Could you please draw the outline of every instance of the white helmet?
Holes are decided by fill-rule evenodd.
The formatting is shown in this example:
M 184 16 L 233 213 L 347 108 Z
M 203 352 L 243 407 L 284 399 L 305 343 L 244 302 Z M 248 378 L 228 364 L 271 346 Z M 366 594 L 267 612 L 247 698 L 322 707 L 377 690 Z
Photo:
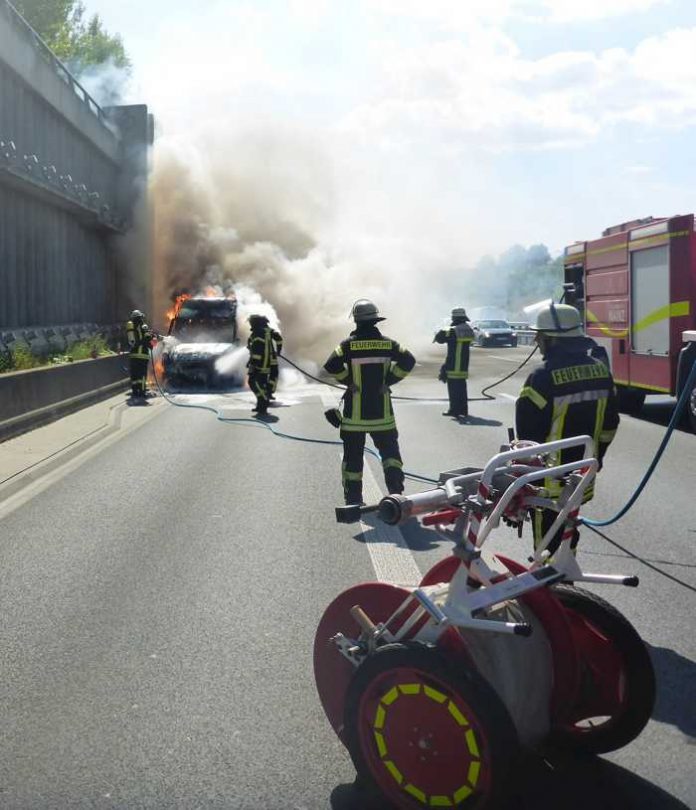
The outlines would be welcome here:
M 370 321 L 382 321 L 386 318 L 381 317 L 377 306 L 372 302 L 366 299 L 360 299 L 353 304 L 351 315 L 355 322 L 358 323 Z
M 145 316 L 144 313 L 139 310 L 136 309 L 132 311 L 130 316 L 130 320 L 134 320 L 139 319 L 144 320 Z
M 531 329 L 553 337 L 581 337 L 585 334 L 580 313 L 575 307 L 564 304 L 556 304 L 552 302 L 537 312 L 536 324 Z

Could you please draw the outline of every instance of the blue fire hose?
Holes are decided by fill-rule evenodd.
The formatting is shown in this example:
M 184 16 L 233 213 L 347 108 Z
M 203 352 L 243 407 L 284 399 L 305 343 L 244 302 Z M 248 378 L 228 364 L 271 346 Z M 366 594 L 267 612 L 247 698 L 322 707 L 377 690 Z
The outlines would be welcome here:
M 692 391 L 696 385 L 696 362 L 695 362 L 686 380 L 684 387 L 675 407 L 666 432 L 654 457 L 642 479 L 633 494 L 619 512 L 610 518 L 603 520 L 594 520 L 587 518 L 581 518 L 579 522 L 591 528 L 607 526 L 616 522 L 627 513 L 639 497 L 650 479 L 660 460 L 689 400 Z

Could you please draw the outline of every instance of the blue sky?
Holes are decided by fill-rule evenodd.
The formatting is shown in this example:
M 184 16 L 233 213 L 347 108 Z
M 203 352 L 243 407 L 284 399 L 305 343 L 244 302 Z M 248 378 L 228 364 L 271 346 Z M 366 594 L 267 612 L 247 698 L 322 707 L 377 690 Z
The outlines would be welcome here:
M 592 238 L 608 225 L 635 217 L 692 212 L 696 207 L 693 149 L 696 120 L 696 4 L 682 0 L 432 0 L 298 0 L 258 2 L 211 0 L 196 4 L 174 0 L 85 0 L 89 11 L 99 12 L 109 30 L 121 33 L 134 62 L 131 99 L 148 103 L 159 120 L 163 140 L 205 152 L 209 140 L 256 138 L 265 130 L 272 131 L 277 150 L 285 132 L 289 163 L 297 143 L 303 143 L 303 162 L 313 150 L 326 168 L 325 187 L 310 190 L 331 201 L 336 210 L 320 224 L 327 242 L 345 242 L 356 236 L 429 243 L 440 261 L 462 265 L 487 252 L 498 253 L 514 242 L 545 242 L 555 251 L 574 239 Z

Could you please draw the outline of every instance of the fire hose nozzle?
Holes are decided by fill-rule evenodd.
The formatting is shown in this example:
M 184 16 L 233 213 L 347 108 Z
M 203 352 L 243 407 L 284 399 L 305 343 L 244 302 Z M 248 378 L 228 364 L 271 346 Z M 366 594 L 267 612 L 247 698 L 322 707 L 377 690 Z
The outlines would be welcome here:
M 378 515 L 381 520 L 388 525 L 396 525 L 406 518 L 410 516 L 410 510 L 408 510 L 409 499 L 400 495 L 390 495 L 383 497 L 379 504 Z

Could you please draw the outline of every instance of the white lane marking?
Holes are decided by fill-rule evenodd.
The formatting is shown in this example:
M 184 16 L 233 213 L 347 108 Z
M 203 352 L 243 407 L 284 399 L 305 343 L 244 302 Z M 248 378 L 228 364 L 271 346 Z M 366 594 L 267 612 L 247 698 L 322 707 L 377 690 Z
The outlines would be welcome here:
M 518 398 L 518 396 L 502 392 L 498 395 L 513 401 L 516 401 Z
M 4 518 L 56 483 L 72 473 L 86 462 L 103 452 L 107 448 L 120 441 L 128 435 L 149 423 L 153 418 L 166 412 L 166 406 L 158 403 L 150 412 L 130 425 L 125 427 L 121 426 L 101 441 L 91 446 L 77 456 L 23 488 L 18 492 L 0 503 L 0 521 Z
M 511 362 L 516 363 L 520 362 L 518 357 L 511 357 L 492 355 L 488 355 L 489 358 Z
M 361 521 L 361 528 L 377 580 L 389 584 L 414 587 L 420 583 L 422 574 L 399 528 L 385 524 L 372 514 Z M 384 496 L 366 460 L 363 475 L 363 494 L 367 503 L 376 503 Z

